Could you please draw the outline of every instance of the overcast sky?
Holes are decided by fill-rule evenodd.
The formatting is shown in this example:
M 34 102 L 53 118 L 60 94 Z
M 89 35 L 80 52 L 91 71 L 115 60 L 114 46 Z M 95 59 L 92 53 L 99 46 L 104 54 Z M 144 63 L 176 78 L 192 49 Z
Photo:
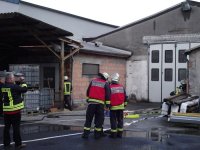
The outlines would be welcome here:
M 66 12 L 72 14 L 83 17 L 102 22 L 106 23 L 120 26 L 128 24 L 143 18 L 151 15 L 185 1 L 186 0 L 22 0 L 29 2 L 48 7 Z M 200 2 L 200 0 L 194 0 L 199 2 Z

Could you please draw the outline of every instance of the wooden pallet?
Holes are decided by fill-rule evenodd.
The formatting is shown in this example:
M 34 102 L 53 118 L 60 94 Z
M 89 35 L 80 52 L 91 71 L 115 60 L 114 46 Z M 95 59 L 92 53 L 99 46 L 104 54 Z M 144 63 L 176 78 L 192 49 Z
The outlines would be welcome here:
M 200 117 L 200 113 L 173 113 L 174 116 L 181 116 L 194 117 Z
M 39 111 L 35 111 L 31 110 L 33 111 L 28 111 L 24 112 L 28 115 L 32 115 L 31 116 L 35 115 L 39 115 L 40 112 Z

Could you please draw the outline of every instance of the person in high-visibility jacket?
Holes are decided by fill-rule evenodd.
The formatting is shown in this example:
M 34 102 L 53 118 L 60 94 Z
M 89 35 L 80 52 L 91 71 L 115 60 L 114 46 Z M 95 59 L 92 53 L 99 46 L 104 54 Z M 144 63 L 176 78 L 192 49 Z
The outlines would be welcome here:
M 71 82 L 68 78 L 68 76 L 64 76 L 64 107 L 70 110 L 70 111 L 74 110 L 72 108 L 73 102 L 72 104 L 71 94 L 72 90 L 72 86 Z
M 126 97 L 126 93 L 124 88 L 123 86 L 119 84 L 119 75 L 118 73 L 114 73 L 116 74 L 112 75 L 110 87 L 111 91 L 110 100 L 110 119 L 111 129 L 111 133 L 109 137 L 114 138 L 118 137 L 120 138 L 122 137 L 123 129 L 123 117 L 124 119 L 123 110 L 124 110 L 126 105 L 127 105 Z
M 14 73 L 15 79 L 15 84 L 16 84 L 22 87 L 27 87 L 27 85 L 25 81 L 25 75 L 22 73 L 16 73 L 15 75 Z M 24 101 L 24 93 L 22 93 L 21 96 Z
M 86 120 L 84 126 L 84 133 L 82 134 L 82 138 L 88 138 L 90 133 L 91 128 L 91 124 L 94 117 L 95 122 L 94 120 L 95 127 L 94 130 L 94 138 L 97 139 L 102 138 L 100 137 L 104 136 L 103 130 L 104 116 L 104 108 L 107 101 L 108 104 L 110 92 L 109 84 L 107 81 L 109 77 L 109 74 L 105 72 L 103 73 L 99 73 L 99 77 L 94 79 L 91 81 L 87 90 L 87 97 L 88 97 L 87 101 L 89 105 L 88 105 L 86 113 Z
M 3 104 L 2 97 L 2 93 L 0 91 L 0 116 L 3 116 Z M 0 90 L 2 88 L 5 82 L 5 80 L 3 76 L 1 76 L 0 79 Z
M 3 138 L 3 142 L 5 149 L 9 148 L 11 145 L 10 146 L 11 141 L 10 134 L 10 128 L 12 125 L 13 131 L 13 141 L 14 139 L 16 149 L 19 149 L 25 147 L 26 145 L 22 143 L 20 132 L 21 113 L 21 109 L 25 108 L 24 107 L 24 103 L 21 94 L 27 92 L 27 87 L 22 87 L 16 84 L 15 83 L 15 78 L 13 73 L 7 73 L 6 77 L 5 78 L 5 83 L 2 87 L 1 89 L 3 104 L 4 122 L 5 126 L 4 127 Z

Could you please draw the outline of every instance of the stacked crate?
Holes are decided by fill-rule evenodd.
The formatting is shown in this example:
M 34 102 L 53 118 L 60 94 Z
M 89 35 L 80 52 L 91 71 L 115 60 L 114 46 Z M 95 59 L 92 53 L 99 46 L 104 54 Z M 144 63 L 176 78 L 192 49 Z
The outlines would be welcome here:
M 44 88 L 40 89 L 40 103 L 39 103 L 41 110 L 48 110 L 53 106 L 54 94 L 54 89 L 50 88 Z
M 9 70 L 16 73 L 23 73 L 25 77 L 25 80 L 29 87 L 39 87 L 39 65 L 25 64 L 12 64 L 10 65 L 9 66 Z
M 40 108 L 39 103 L 40 99 L 39 82 L 39 65 L 25 64 L 12 64 L 10 65 L 9 66 L 9 71 L 11 71 L 15 73 L 23 73 L 25 77 L 25 80 L 29 88 L 31 88 L 31 90 L 28 90 L 24 95 L 24 99 L 25 107 L 23 111 L 23 113 L 28 114 L 38 112 Z

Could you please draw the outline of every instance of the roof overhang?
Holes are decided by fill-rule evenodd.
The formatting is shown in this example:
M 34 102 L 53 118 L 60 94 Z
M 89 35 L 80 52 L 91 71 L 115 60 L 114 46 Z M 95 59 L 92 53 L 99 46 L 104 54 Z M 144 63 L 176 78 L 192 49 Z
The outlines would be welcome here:
M 66 36 L 70 36 L 74 35 L 72 33 L 58 28 L 48 24 L 35 19 L 29 17 L 19 13 L 14 12 L 16 13 L 0 13 L 0 49 L 6 48 L 23 46 L 32 45 L 36 45 L 41 44 L 36 37 L 37 37 L 43 41 L 47 44 L 59 42 L 59 38 L 65 38 Z
M 196 46 L 192 48 L 191 48 L 184 53 L 187 55 L 188 55 L 195 51 L 199 51 L 200 49 L 200 45 L 199 45 L 197 46 Z
M 101 43 L 95 42 L 97 43 L 88 42 L 84 42 L 80 44 L 84 45 L 83 46 L 83 48 L 81 48 L 81 52 L 86 53 L 96 54 L 100 55 L 111 56 L 123 58 L 127 58 L 131 56 L 133 54 L 129 51 L 127 51 L 120 49 L 107 46 L 106 46 Z

